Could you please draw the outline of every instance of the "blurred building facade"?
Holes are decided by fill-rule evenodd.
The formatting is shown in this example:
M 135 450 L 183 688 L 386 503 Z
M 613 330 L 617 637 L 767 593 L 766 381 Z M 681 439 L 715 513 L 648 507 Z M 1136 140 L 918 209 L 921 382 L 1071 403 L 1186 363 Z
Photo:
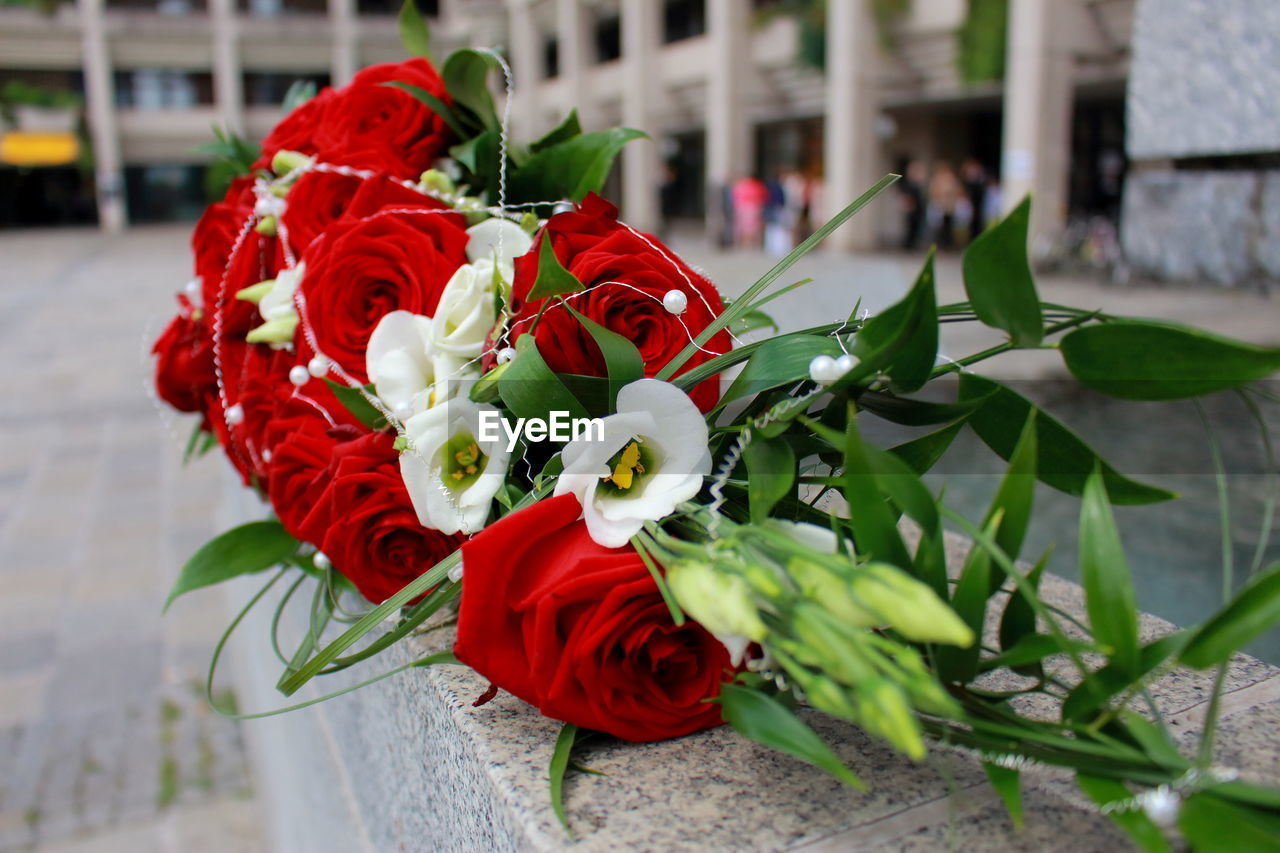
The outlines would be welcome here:
M 194 150 L 212 139 L 212 126 L 226 127 L 251 139 L 260 139 L 281 117 L 283 95 L 296 79 L 341 86 L 362 66 L 404 58 L 394 19 L 400 5 L 393 0 L 75 0 L 41 8 L 0 5 L 0 90 L 73 95 L 82 101 L 92 165 L 79 174 L 76 166 L 15 168 L 0 166 L 0 190 L 9 224 L 96 220 L 110 230 L 134 222 L 190 218 L 202 204 L 201 179 L 207 156 Z M 436 40 L 444 47 L 474 37 L 488 44 L 500 39 L 499 30 L 485 28 L 484 9 L 493 8 L 495 25 L 502 25 L 502 0 L 418 0 L 419 7 L 431 20 Z
M 1135 0 L 812 0 L 507 0 L 509 45 L 516 71 L 516 114 L 523 135 L 545 131 L 575 104 L 589 128 L 622 122 L 649 131 L 657 145 L 634 144 L 624 153 L 620 194 L 629 220 L 650 228 L 668 215 L 707 216 L 715 229 L 724 187 L 745 174 L 767 180 L 782 170 L 796 170 L 820 183 L 823 213 L 834 213 L 885 174 L 911 163 L 960 165 L 971 159 L 997 178 L 1006 207 L 1032 191 L 1036 198 L 1033 231 L 1043 243 L 1061 230 L 1071 211 L 1083 214 L 1118 210 L 1124 155 L 1124 101 Z M 831 238 L 837 246 L 857 250 L 898 241 L 899 218 L 889 197 L 870 215 L 859 216 Z

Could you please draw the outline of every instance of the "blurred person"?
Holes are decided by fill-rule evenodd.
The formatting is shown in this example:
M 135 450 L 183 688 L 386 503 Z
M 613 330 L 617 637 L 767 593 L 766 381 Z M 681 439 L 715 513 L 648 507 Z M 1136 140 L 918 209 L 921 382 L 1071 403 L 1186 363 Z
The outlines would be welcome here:
M 939 161 L 935 166 L 929 185 L 929 218 L 935 241 L 939 249 L 948 250 L 955 247 L 955 234 L 957 209 L 964 195 L 964 189 L 954 169 L 948 161 Z
M 925 225 L 926 208 L 925 185 L 927 178 L 927 170 L 923 163 L 917 160 L 910 160 L 905 167 L 903 178 L 899 183 L 900 202 L 903 215 L 903 229 L 901 247 L 904 251 L 912 251 L 916 248 Z
M 731 196 L 735 243 L 738 248 L 761 248 L 764 220 L 764 210 L 769 197 L 769 192 L 763 181 L 753 175 L 743 175 L 732 184 Z
M 980 235 L 985 228 L 987 220 L 985 214 L 985 198 L 989 182 L 987 172 L 979 160 L 970 156 L 962 163 L 960 174 L 969 208 L 971 212 L 968 231 L 970 241 Z
M 784 199 L 784 213 L 790 233 L 789 238 L 790 245 L 788 250 L 803 239 L 802 230 L 806 213 L 808 182 L 804 175 L 796 168 L 789 168 L 783 172 L 781 180 Z
M 1003 196 L 1001 187 L 998 177 L 992 175 L 987 184 L 983 202 L 984 206 L 982 211 L 984 222 L 989 223 L 999 220 L 1003 214 Z
M 790 240 L 791 229 L 787 217 L 785 190 L 780 172 L 769 179 L 766 183 L 768 194 L 765 207 L 764 220 L 764 246 L 766 253 L 775 256 L 783 256 L 791 249 Z

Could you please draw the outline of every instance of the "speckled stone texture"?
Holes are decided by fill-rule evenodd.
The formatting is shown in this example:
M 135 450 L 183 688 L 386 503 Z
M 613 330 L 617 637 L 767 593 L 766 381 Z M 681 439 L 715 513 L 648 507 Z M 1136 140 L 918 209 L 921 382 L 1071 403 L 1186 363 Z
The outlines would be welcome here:
M 1128 150 L 1133 159 L 1241 154 L 1280 150 L 1280 110 L 1276 110 L 1276 93 L 1280 86 L 1280 4 L 1272 0 L 1137 0 L 1128 95 Z
M 1107 819 L 1081 808 L 1070 779 L 1052 770 L 1030 771 L 1024 781 L 1026 825 L 1016 832 L 973 757 L 938 747 L 920 764 L 905 759 L 847 725 L 813 713 L 805 716 L 872 789 L 856 792 L 798 761 L 755 745 L 724 728 L 665 743 L 637 745 L 602 739 L 582 747 L 575 758 L 605 775 L 570 774 L 566 787 L 567 810 L 578 840 L 567 837 L 552 815 L 545 773 L 558 725 L 507 694 L 477 709 L 471 705 L 487 684 L 464 667 L 439 667 L 409 673 L 314 708 L 248 726 L 277 850 L 699 850 L 888 850 L 1115 851 L 1129 846 Z M 1276 783 L 1277 775 L 1275 724 L 1280 714 L 1280 671 L 1243 657 L 1232 671 L 1220 738 L 1223 757 L 1250 778 Z M 263 644 L 270 613 L 265 608 L 246 624 L 238 680 L 247 711 L 283 704 L 270 688 L 279 667 Z M 1154 694 L 1190 750 L 1210 685 L 1208 676 L 1179 672 L 1159 684 Z M 444 631 L 404 644 L 377 664 L 383 669 L 448 643 Z M 1045 580 L 1046 599 L 1080 613 L 1080 588 L 1051 577 Z M 1149 616 L 1142 623 L 1146 638 L 1171 630 L 1171 626 Z M 340 674 L 323 680 L 328 691 L 357 679 Z M 951 542 L 951 560 L 963 559 L 964 543 Z M 242 597 L 252 585 L 243 582 L 234 594 Z

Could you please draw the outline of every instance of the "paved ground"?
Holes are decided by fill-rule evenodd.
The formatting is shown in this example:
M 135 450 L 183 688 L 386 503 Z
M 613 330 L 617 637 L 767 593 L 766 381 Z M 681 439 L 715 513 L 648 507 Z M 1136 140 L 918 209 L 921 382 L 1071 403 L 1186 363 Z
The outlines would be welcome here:
M 225 603 L 217 592 L 180 601 L 163 620 L 159 610 L 178 564 L 217 529 L 219 465 L 214 458 L 182 470 L 180 441 L 158 415 L 144 384 L 143 329 L 169 309 L 169 294 L 185 280 L 188 265 L 184 229 L 164 229 L 108 240 L 91 231 L 0 234 L 0 357 L 7 368 L 0 383 L 0 749 L 0 850 L 257 850 L 255 805 L 238 725 L 210 714 L 196 688 L 225 615 Z
M 219 528 L 220 461 L 212 457 L 184 470 L 178 462 L 189 423 L 161 419 L 147 392 L 144 343 L 156 334 L 188 272 L 187 227 L 140 229 L 113 241 L 89 231 L 0 234 L 0 357 L 7 368 L 0 383 L 0 761 L 0 850 L 256 850 L 262 847 L 239 726 L 210 714 L 196 691 L 213 642 L 226 621 L 225 604 L 216 592 L 181 599 L 163 620 L 159 608 L 179 563 Z M 1185 319 L 1258 341 L 1280 343 L 1280 300 L 1212 291 L 1105 289 L 1080 281 L 1045 280 L 1044 298 L 1110 310 Z M 894 257 L 842 258 L 814 256 L 799 264 L 793 276 L 817 278 L 805 291 L 774 304 L 785 328 L 796 328 L 845 316 L 858 296 L 875 311 L 902 294 L 919 260 Z M 681 247 L 733 295 L 771 264 L 763 255 L 711 253 L 696 244 Z M 955 260 L 946 258 L 938 270 L 943 302 L 962 298 Z M 986 340 L 982 331 L 955 334 L 953 326 L 943 344 L 951 356 L 971 351 Z M 1044 367 L 1020 356 L 1001 365 L 1007 376 L 1039 376 Z

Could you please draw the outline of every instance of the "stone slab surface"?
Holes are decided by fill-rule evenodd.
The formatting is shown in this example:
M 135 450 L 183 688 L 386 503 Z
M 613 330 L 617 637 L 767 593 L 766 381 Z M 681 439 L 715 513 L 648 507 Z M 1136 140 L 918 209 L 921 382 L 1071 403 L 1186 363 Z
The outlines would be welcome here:
M 1280 150 L 1280 112 L 1275 109 L 1275 93 L 1280 84 L 1280 5 L 1271 0 L 1137 0 L 1127 102 L 1127 144 L 1130 158 L 1138 159 L 1243 154 Z
M 925 761 L 914 764 L 847 724 L 811 712 L 804 715 L 872 789 L 854 792 L 808 765 L 751 743 L 725 727 L 669 742 L 639 745 L 604 739 L 582 746 L 574 758 L 605 775 L 569 774 L 565 801 L 576 839 L 569 839 L 554 817 L 548 794 L 546 769 L 559 725 L 505 693 L 480 708 L 471 705 L 488 684 L 464 667 L 437 667 L 404 675 L 290 716 L 250 737 L 291 736 L 302 753 L 280 750 L 259 757 L 259 772 L 276 826 L 277 850 L 396 849 L 551 851 L 556 850 L 869 850 L 1112 851 L 1129 844 L 1108 819 L 1085 807 L 1065 774 L 1053 768 L 1031 769 L 1024 776 L 1026 825 L 1016 832 L 973 756 L 937 747 Z M 1280 713 L 1280 670 L 1244 656 L 1231 669 L 1220 737 L 1223 759 L 1254 781 L 1280 783 L 1273 721 Z M 1211 680 L 1208 675 L 1178 670 L 1152 689 L 1187 753 L 1192 754 Z M 317 839 L 300 837 L 304 815 L 280 809 L 281 803 L 304 795 L 321 825 L 341 812 L 347 834 L 341 844 L 313 846 Z M 450 637 L 441 632 L 407 642 L 377 664 L 381 670 L 446 646 Z M 1057 578 L 1045 578 L 1045 599 L 1077 614 L 1081 611 L 1079 587 Z M 268 707 L 279 702 L 265 678 L 256 685 L 241 683 L 241 694 Z M 1146 640 L 1172 630 L 1170 623 L 1148 616 L 1141 621 Z M 316 773 L 317 753 L 328 750 L 329 775 Z M 263 609 L 249 634 L 264 631 L 270 614 Z M 357 679 L 354 674 L 321 685 L 329 691 Z M 952 541 L 950 559 L 962 559 L 965 543 Z

